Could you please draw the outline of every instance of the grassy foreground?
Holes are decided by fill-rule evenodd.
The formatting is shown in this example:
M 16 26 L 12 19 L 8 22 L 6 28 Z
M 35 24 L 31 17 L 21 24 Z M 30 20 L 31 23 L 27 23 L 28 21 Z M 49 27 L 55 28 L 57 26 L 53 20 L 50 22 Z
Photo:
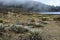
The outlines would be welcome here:
M 20 13 L 18 14 L 18 13 L 8 12 L 8 14 L 0 14 L 0 38 L 1 40 L 60 40 L 60 16 L 59 15 L 44 15 L 44 14 L 32 14 L 28 12 L 28 14 L 27 14 L 25 12 L 24 13 Z M 25 14 L 24 13 L 25 13 Z

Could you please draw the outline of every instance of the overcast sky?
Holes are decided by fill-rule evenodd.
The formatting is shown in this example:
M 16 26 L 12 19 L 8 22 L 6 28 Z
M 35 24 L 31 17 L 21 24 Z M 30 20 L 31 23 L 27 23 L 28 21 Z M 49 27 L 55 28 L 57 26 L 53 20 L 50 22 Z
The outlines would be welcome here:
M 60 0 L 33 0 L 36 1 L 41 2 L 48 5 L 60 6 Z M 27 1 L 29 0 L 0 0 L 0 3 L 2 1 L 7 3 L 11 3 L 11 1 L 15 2 L 15 1 L 19 2 L 20 1 L 24 1 L 22 2 Z
M 60 6 L 60 0 L 34 0 L 36 1 L 40 1 L 41 2 L 49 5 Z

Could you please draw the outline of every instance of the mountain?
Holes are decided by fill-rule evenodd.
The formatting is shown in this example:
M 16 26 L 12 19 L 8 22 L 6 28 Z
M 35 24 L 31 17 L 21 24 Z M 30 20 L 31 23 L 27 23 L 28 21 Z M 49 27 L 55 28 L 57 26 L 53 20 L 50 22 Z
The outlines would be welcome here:
M 50 7 L 50 6 L 44 4 L 39 2 L 33 1 L 26 1 L 28 2 L 21 3 L 17 3 L 13 4 L 15 3 L 11 4 L 6 4 L 4 5 L 5 4 L 0 3 L 1 7 L 3 5 L 4 8 L 5 7 L 13 7 L 22 8 L 28 11 L 49 11 Z
M 19 8 L 20 9 L 21 8 L 25 10 L 30 11 L 40 12 L 44 12 L 57 11 L 59 9 L 53 6 L 47 5 L 40 2 L 34 1 L 27 1 L 22 3 L 21 2 L 19 3 L 15 2 L 17 3 L 6 4 L 0 3 L 0 7 L 1 7 L 5 8 L 3 7 L 7 8 L 11 8 L 11 7 L 15 8 Z
M 39 11 L 40 12 L 45 11 L 49 11 L 49 10 L 51 7 L 42 3 L 34 1 L 30 1 L 32 2 L 26 2 L 28 3 L 24 4 L 25 6 L 24 7 L 28 9 L 26 10 L 32 11 L 30 10 L 35 11 Z

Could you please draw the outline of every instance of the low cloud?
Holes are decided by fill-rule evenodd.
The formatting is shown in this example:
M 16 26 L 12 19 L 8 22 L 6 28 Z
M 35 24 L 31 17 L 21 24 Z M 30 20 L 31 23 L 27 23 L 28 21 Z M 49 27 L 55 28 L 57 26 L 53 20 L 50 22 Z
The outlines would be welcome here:
M 31 0 L 0 0 L 0 4 L 1 2 L 2 4 L 7 5 L 18 4 L 24 3 L 28 1 L 33 1 Z

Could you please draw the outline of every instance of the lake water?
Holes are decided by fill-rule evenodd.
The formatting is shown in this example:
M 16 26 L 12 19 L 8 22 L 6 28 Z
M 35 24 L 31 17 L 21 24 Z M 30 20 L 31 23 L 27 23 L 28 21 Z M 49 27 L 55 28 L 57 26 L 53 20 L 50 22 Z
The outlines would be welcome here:
M 60 14 L 60 12 L 38 12 L 41 14 Z

